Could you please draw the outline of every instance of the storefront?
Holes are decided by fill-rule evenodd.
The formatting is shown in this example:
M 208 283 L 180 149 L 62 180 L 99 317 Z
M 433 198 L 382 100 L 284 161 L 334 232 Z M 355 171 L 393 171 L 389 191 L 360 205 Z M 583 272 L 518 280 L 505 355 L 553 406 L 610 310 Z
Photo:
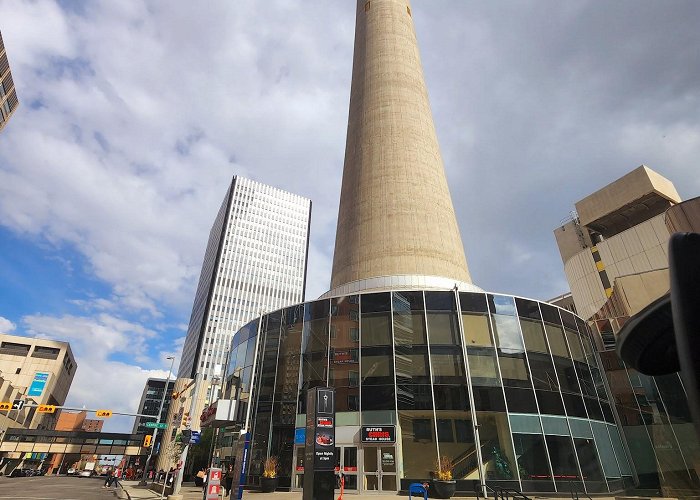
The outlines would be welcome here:
M 233 339 L 224 397 L 236 394 L 252 435 L 249 486 L 258 485 L 260 465 L 268 455 L 279 459 L 280 488 L 301 489 L 304 471 L 303 456 L 306 389 L 329 385 L 336 391 L 336 471 L 344 475 L 347 494 L 404 491 L 411 482 L 431 480 L 438 460 L 448 458 L 459 490 L 472 493 L 479 483 L 495 484 L 533 493 L 570 492 L 572 487 L 587 493 L 613 492 L 634 484 L 634 475 L 590 333 L 584 322 L 569 312 L 546 303 L 511 296 L 471 292 L 410 290 L 342 296 L 300 304 L 268 314 L 244 326 Z

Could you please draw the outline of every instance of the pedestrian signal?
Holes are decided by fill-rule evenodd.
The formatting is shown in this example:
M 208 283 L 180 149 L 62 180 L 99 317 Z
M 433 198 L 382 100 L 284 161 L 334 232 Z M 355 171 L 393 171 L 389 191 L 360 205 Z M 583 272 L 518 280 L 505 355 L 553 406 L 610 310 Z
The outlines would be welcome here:
M 56 405 L 39 405 L 37 408 L 37 412 L 40 413 L 55 413 L 56 409 Z
M 96 413 L 96 417 L 108 418 L 112 416 L 113 412 L 110 410 L 97 410 Z
M 144 438 L 143 447 L 147 448 L 151 446 L 152 442 L 152 435 L 146 435 Z

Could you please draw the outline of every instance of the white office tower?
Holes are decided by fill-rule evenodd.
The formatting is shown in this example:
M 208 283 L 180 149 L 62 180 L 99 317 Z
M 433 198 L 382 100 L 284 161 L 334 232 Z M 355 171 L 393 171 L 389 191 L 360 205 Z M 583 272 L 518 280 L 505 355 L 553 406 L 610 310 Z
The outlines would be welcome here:
M 304 301 L 311 204 L 309 199 L 238 176 L 234 176 L 210 233 L 179 368 L 178 378 L 197 378 L 207 382 L 206 387 L 218 376 L 225 365 L 233 334 L 243 325 L 264 313 Z M 208 393 L 205 399 L 211 400 L 212 395 Z

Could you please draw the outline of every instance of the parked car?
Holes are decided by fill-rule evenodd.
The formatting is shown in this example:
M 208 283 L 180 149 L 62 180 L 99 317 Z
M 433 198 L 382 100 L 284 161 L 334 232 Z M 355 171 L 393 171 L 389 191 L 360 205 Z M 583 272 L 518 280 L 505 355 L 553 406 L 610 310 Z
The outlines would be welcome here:
M 75 468 L 69 468 L 67 471 L 67 475 L 76 475 L 77 472 Z
M 83 470 L 78 473 L 79 477 L 91 477 L 96 475 L 96 472 L 93 470 Z
M 22 469 L 18 468 L 16 468 L 10 473 L 9 477 L 25 477 L 27 476 L 26 472 Z

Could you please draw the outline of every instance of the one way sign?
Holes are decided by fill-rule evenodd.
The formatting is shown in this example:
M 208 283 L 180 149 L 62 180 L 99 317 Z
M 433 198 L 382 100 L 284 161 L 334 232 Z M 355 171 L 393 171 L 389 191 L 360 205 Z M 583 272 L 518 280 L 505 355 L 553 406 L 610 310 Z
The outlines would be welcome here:
M 12 409 L 14 410 L 18 410 L 18 411 L 22 409 L 25 403 L 25 401 L 21 399 L 14 399 L 12 403 Z

